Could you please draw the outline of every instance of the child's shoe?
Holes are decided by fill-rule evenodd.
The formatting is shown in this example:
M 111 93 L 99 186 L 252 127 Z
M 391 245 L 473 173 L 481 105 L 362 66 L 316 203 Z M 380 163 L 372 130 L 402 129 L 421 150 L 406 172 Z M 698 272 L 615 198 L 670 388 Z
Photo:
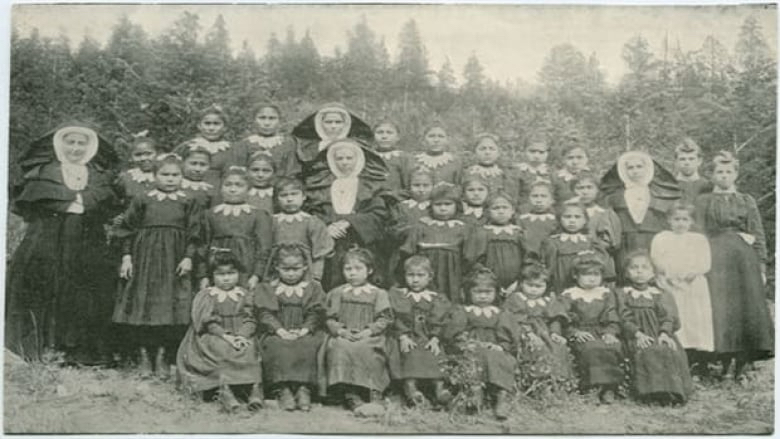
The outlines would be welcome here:
M 152 364 L 149 357 L 147 349 L 142 346 L 139 350 L 139 362 L 138 366 L 141 374 L 145 376 L 149 376 L 153 374 L 153 369 Z
M 162 380 L 168 379 L 170 374 L 170 367 L 166 359 L 166 352 L 164 347 L 159 347 L 156 354 L 155 363 L 155 372 L 156 376 Z
M 356 393 L 352 392 L 347 392 L 344 397 L 347 408 L 354 411 L 357 408 L 365 403 L 361 397 Z
M 298 409 L 307 412 L 311 410 L 311 396 L 309 387 L 306 384 L 300 385 L 296 393 L 296 401 Z
M 281 390 L 279 396 L 279 407 L 283 410 L 290 411 L 294 411 L 296 407 L 295 399 L 294 398 L 292 392 L 288 386 L 284 386 Z
M 616 395 L 614 389 L 605 387 L 599 391 L 599 400 L 602 404 L 607 405 L 611 404 L 615 401 Z
M 413 379 L 404 379 L 404 392 L 408 402 L 410 406 L 416 406 L 418 407 L 424 404 L 425 400 L 424 395 L 417 389 L 416 385 L 416 381 Z
M 495 402 L 494 411 L 496 419 L 502 421 L 508 419 L 508 395 L 506 390 L 502 389 L 497 389 L 495 396 Z
M 252 385 L 250 394 L 248 400 L 248 409 L 251 411 L 256 411 L 262 409 L 264 405 L 264 396 L 263 392 L 262 385 L 258 383 Z
M 240 408 L 240 404 L 232 392 L 228 385 L 221 385 L 219 392 L 220 400 L 225 411 L 229 413 L 234 413 Z
M 438 379 L 435 383 L 435 396 L 438 403 L 439 404 L 444 407 L 448 406 L 452 400 L 452 395 L 450 391 L 446 388 L 444 382 Z

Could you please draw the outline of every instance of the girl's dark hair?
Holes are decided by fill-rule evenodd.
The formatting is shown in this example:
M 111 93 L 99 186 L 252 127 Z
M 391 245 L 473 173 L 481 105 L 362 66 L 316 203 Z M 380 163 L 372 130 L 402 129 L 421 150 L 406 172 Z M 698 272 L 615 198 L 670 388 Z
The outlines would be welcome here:
M 594 270 L 598 270 L 602 276 L 604 275 L 605 267 L 604 261 L 593 251 L 588 250 L 579 253 L 575 258 L 574 264 L 571 271 L 571 276 L 575 278 L 580 275 Z
M 494 272 L 480 263 L 476 263 L 463 282 L 463 287 L 468 296 L 470 297 L 470 291 L 478 284 L 483 282 L 487 283 L 492 287 L 497 290 L 499 285 L 498 280 Z
M 500 143 L 500 137 L 492 133 L 486 133 L 480 133 L 475 136 L 474 145 L 474 150 L 483 140 L 488 139 L 492 140 L 500 150 L 502 149 Z
M 276 181 L 274 185 L 274 190 L 273 194 L 275 199 L 277 199 L 278 194 L 282 192 L 285 189 L 292 187 L 299 190 L 305 194 L 305 187 L 302 181 L 298 179 L 290 177 L 279 177 Z
M 282 114 L 281 110 L 279 106 L 273 103 L 267 102 L 262 102 L 253 106 L 253 110 L 252 114 L 255 118 L 259 112 L 264 109 L 269 108 L 273 109 L 281 120 Z
M 599 184 L 599 178 L 595 174 L 585 171 L 587 172 L 580 172 L 572 179 L 571 184 L 572 189 L 578 184 L 584 181 L 592 181 L 598 190 Z
M 624 258 L 622 262 L 622 268 L 624 273 L 626 273 L 628 267 L 634 259 L 645 258 L 649 261 L 652 268 L 655 273 L 656 267 L 654 263 L 648 250 L 640 248 L 632 251 L 627 254 Z
M 463 179 L 461 186 L 464 192 L 469 185 L 474 183 L 478 183 L 482 185 L 490 191 L 490 186 L 486 180 L 482 177 L 478 175 L 469 175 Z
M 158 156 L 154 161 L 154 165 L 153 169 L 155 174 L 163 167 L 167 165 L 174 165 L 178 166 L 180 170 L 183 170 L 183 164 L 182 159 L 177 155 L 172 153 L 168 153 Z
M 492 205 L 495 201 L 499 199 L 503 199 L 507 201 L 512 207 L 514 210 L 515 206 L 512 197 L 502 190 L 499 190 L 494 193 L 490 193 L 486 201 L 485 206 L 488 207 Z
M 547 135 L 544 133 L 539 131 L 535 131 L 528 134 L 525 138 L 524 150 L 533 144 L 537 143 L 541 143 L 545 145 L 548 151 L 550 150 L 549 140 Z
M 438 200 L 445 200 L 454 201 L 456 208 L 456 216 L 462 213 L 463 209 L 461 201 L 461 190 L 456 186 L 449 183 L 443 183 L 435 186 L 434 187 L 429 198 L 430 202 L 428 209 L 430 215 L 433 216 L 433 204 Z
M 310 252 L 308 247 L 304 243 L 289 241 L 285 241 L 274 244 L 272 248 L 264 274 L 264 279 L 269 279 L 277 277 L 276 267 L 282 258 L 292 256 L 300 256 L 306 265 L 307 269 L 306 276 L 312 276 L 308 269 L 311 265 Z
M 227 177 L 233 175 L 238 176 L 242 178 L 246 181 L 248 181 L 248 176 L 247 169 L 242 166 L 229 166 L 225 171 L 222 176 L 221 183 L 224 183 Z
M 247 162 L 248 168 L 253 163 L 258 161 L 262 161 L 267 163 L 271 166 L 275 173 L 277 171 L 275 162 L 271 154 L 264 150 L 259 150 L 252 154 Z
M 206 116 L 211 115 L 215 115 L 219 117 L 226 126 L 228 123 L 228 119 L 226 114 L 220 105 L 215 104 L 211 104 L 211 105 L 204 109 L 199 112 L 198 122 L 202 121 Z
M 374 256 L 371 251 L 364 248 L 355 247 L 348 250 L 345 254 L 343 260 L 343 262 L 345 265 L 348 259 L 353 259 L 359 261 L 365 265 L 372 273 L 376 271 L 375 268 L 375 260 Z
M 181 161 L 185 161 L 190 157 L 196 154 L 200 154 L 205 155 L 210 163 L 212 158 L 210 152 L 202 146 L 193 146 L 191 147 L 186 147 L 182 153 Z
M 377 122 L 377 123 L 373 125 L 372 130 L 372 132 L 375 132 L 380 126 L 385 125 L 389 125 L 393 127 L 400 136 L 400 132 L 401 134 L 400 128 L 397 122 L 391 119 L 387 118 L 382 118 L 382 119 Z
M 150 145 L 153 150 L 157 151 L 158 147 L 156 141 L 152 138 L 144 135 L 142 136 L 134 137 L 131 146 L 131 150 L 134 149 L 140 145 L 146 144 Z
M 565 211 L 569 208 L 577 208 L 581 210 L 586 220 L 586 226 L 587 226 L 589 219 L 587 208 L 582 202 L 575 198 L 562 202 L 557 209 L 556 214 L 556 218 L 560 224 L 561 218 Z
M 536 181 L 535 181 L 529 185 L 529 189 L 528 191 L 529 195 L 532 190 L 538 187 L 542 187 L 546 188 L 549 192 L 554 201 L 555 201 L 554 196 L 554 189 L 552 183 L 546 180 L 538 180 Z
M 420 176 L 424 175 L 430 178 L 431 182 L 434 183 L 435 179 L 434 173 L 428 168 L 424 167 L 416 167 L 409 175 L 409 181 L 411 182 L 412 179 L 416 176 Z
M 546 283 L 550 278 L 550 273 L 547 269 L 544 264 L 536 261 L 531 261 L 523 266 L 520 273 L 520 280 L 522 281 L 540 279 L 544 279 Z
M 561 158 L 565 158 L 566 155 L 572 151 L 579 149 L 583 151 L 589 160 L 590 156 L 588 149 L 583 145 L 577 142 L 570 142 L 563 147 L 561 151 Z
M 692 220 L 694 220 L 696 208 L 693 204 L 678 200 L 673 203 L 667 212 L 667 219 L 670 219 L 673 214 L 679 211 L 683 211 L 687 212 Z
M 209 277 L 213 280 L 214 271 L 219 267 L 229 265 L 234 267 L 240 273 L 244 273 L 245 268 L 236 254 L 229 249 L 217 248 L 211 248 L 211 255 L 209 259 Z
M 415 255 L 408 258 L 404 263 L 403 267 L 405 272 L 413 267 L 421 267 L 427 271 L 433 278 L 434 271 L 431 262 L 429 258 L 423 255 Z

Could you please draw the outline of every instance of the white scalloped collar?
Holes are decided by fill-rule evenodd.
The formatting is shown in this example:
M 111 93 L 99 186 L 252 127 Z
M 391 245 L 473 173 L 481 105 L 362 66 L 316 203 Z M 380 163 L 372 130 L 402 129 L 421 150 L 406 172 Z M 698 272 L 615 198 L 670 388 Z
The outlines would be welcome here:
M 176 201 L 180 198 L 186 198 L 186 194 L 180 190 L 169 192 L 164 192 L 157 189 L 153 189 L 146 194 L 153 198 L 154 198 L 158 201 L 171 200 Z
M 581 300 L 585 302 L 585 303 L 589 303 L 593 301 L 602 299 L 605 295 L 610 293 L 610 289 L 604 286 L 600 286 L 589 290 L 585 290 L 579 287 L 572 287 L 565 290 L 562 294 L 568 296 L 573 300 Z
M 215 207 L 213 210 L 214 213 L 221 213 L 226 216 L 239 216 L 243 213 L 251 213 L 252 209 L 252 206 L 246 203 L 240 204 L 228 204 L 224 203 Z

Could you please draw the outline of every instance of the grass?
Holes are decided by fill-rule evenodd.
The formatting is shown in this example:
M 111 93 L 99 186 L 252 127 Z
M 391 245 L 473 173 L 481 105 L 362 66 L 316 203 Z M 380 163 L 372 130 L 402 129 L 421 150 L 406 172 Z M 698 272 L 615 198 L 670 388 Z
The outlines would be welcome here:
M 267 408 L 255 414 L 246 411 L 233 415 L 220 412 L 218 404 L 201 402 L 175 390 L 172 383 L 142 377 L 132 370 L 61 367 L 54 362 L 32 364 L 14 360 L 5 355 L 4 429 L 6 433 L 318 433 L 434 433 L 571 434 L 575 433 L 608 434 L 772 434 L 774 425 L 773 361 L 761 362 L 745 381 L 738 383 L 730 380 L 705 386 L 697 384 L 697 390 L 688 404 L 682 407 L 652 407 L 625 400 L 609 406 L 599 406 L 593 396 L 569 395 L 541 400 L 517 399 L 513 402 L 512 413 L 508 421 L 500 422 L 493 420 L 490 412 L 469 416 L 405 408 L 394 402 L 389 402 L 383 415 L 375 418 L 359 418 L 339 407 L 316 405 L 310 414 L 280 411 L 271 400 Z

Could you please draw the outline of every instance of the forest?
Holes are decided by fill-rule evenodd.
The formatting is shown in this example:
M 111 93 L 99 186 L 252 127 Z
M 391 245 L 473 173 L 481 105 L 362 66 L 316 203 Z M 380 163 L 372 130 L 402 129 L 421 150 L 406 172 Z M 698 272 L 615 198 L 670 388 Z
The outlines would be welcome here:
M 331 56 L 322 55 L 308 30 L 300 37 L 291 26 L 283 36 L 271 35 L 261 57 L 245 41 L 235 54 L 226 22 L 221 15 L 211 25 L 202 23 L 198 15 L 185 11 L 165 32 L 152 38 L 141 25 L 123 17 L 115 24 L 108 41 L 100 42 L 88 37 L 76 43 L 66 37 L 44 38 L 36 30 L 23 37 L 15 28 L 11 38 L 9 174 L 11 185 L 20 177 L 15 165 L 19 153 L 31 140 L 65 119 L 75 118 L 95 122 L 123 156 L 134 132 L 147 130 L 165 146 L 171 147 L 195 132 L 195 113 L 213 103 L 223 106 L 229 117 L 229 137 L 240 138 L 250 126 L 252 104 L 269 100 L 281 105 L 288 130 L 321 103 L 340 100 L 370 123 L 385 115 L 400 122 L 405 148 L 415 150 L 424 125 L 437 118 L 450 126 L 451 149 L 467 151 L 476 133 L 487 131 L 500 135 L 508 158 L 516 159 L 528 133 L 541 131 L 547 134 L 554 151 L 565 143 L 577 142 L 589 147 L 591 162 L 604 171 L 621 151 L 631 148 L 646 149 L 670 167 L 673 148 L 682 137 L 689 136 L 701 145 L 707 158 L 722 148 L 735 152 L 741 161 L 739 188 L 757 198 L 768 237 L 768 248 L 774 248 L 775 210 L 776 92 L 777 72 L 775 54 L 756 19 L 750 17 L 743 21 L 735 47 L 727 47 L 712 36 L 705 38 L 697 50 L 682 51 L 678 42 L 665 38 L 661 53 L 653 53 L 650 42 L 638 34 L 624 43 L 621 54 L 628 70 L 614 85 L 608 84 L 595 54 L 585 54 L 573 44 L 557 45 L 549 51 L 535 82 L 499 82 L 487 77 L 476 53 L 463 65 L 430 66 L 417 23 L 412 18 L 400 27 L 396 56 L 391 58 L 389 49 L 364 18 L 346 32 L 344 45 Z M 459 67 L 463 79 L 457 82 L 455 72 Z

